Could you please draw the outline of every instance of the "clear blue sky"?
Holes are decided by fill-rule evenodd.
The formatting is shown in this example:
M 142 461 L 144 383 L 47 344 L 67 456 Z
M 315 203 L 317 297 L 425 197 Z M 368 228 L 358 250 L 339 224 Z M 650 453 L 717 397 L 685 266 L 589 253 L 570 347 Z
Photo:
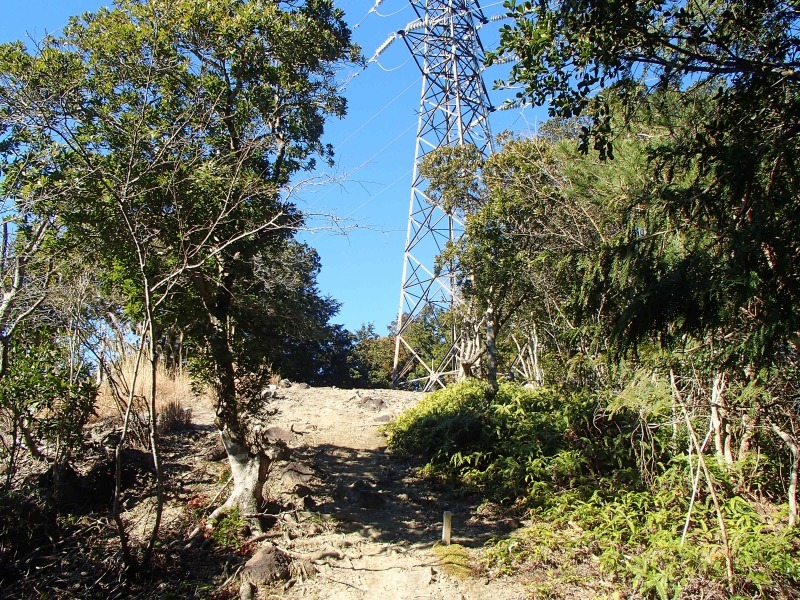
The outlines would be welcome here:
M 337 183 L 308 182 L 298 193 L 297 204 L 307 212 L 333 214 L 339 219 L 341 233 L 325 221 L 311 221 L 315 229 L 301 236 L 322 255 L 322 271 L 318 280 L 320 289 L 342 303 L 342 310 L 334 320 L 353 331 L 364 323 L 374 323 L 378 333 L 386 333 L 388 325 L 397 317 L 421 81 L 419 72 L 402 41 L 396 41 L 380 58 L 379 63 L 370 63 L 366 69 L 342 73 L 349 110 L 346 119 L 330 123 L 326 130 L 325 142 L 333 144 L 337 158 L 335 173 L 341 180 Z M 48 32 L 55 32 L 67 23 L 68 16 L 94 10 L 111 3 L 95 0 L 0 0 L 3 17 L 0 21 L 0 41 L 40 37 Z M 354 38 L 368 58 L 392 34 L 414 19 L 414 13 L 407 0 L 384 0 L 376 11 L 369 11 L 375 0 L 336 0 L 354 31 Z M 490 119 L 493 132 L 531 130 L 545 115 L 544 111 L 496 111 Z M 498 23 L 490 23 L 482 31 L 484 46 L 490 49 L 496 43 Z M 487 15 L 503 14 L 501 1 L 483 0 L 482 5 Z M 486 72 L 487 87 L 505 74 L 499 67 Z M 499 106 L 510 92 L 490 91 L 493 104 Z

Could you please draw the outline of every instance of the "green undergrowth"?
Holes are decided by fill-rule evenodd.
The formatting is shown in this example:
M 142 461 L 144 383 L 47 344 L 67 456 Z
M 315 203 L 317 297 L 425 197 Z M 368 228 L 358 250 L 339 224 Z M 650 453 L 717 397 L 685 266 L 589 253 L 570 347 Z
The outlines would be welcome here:
M 505 382 L 494 397 L 483 383 L 470 380 L 433 393 L 386 427 L 392 452 L 426 457 L 423 474 L 461 484 L 495 501 L 528 507 L 533 524 L 507 537 L 490 541 L 487 552 L 487 568 L 496 573 L 527 573 L 533 597 L 556 597 L 580 580 L 604 581 L 605 589 L 627 589 L 647 598 L 669 599 L 704 598 L 800 598 L 800 535 L 785 527 L 785 515 L 773 505 L 759 504 L 741 491 L 736 478 L 709 460 L 727 532 L 734 573 L 733 582 L 729 582 L 725 551 L 712 496 L 702 480 L 696 488 L 691 484 L 698 465 L 689 463 L 685 454 L 672 455 L 666 450 L 670 442 L 679 448 L 686 440 L 671 438 L 673 431 L 665 428 L 665 440 L 652 439 L 656 460 L 645 473 L 637 458 L 637 446 L 630 433 L 636 426 L 635 418 L 623 410 L 603 411 L 597 397 L 585 392 L 563 393 L 551 388 L 527 389 Z
M 424 456 L 429 460 L 423 472 L 430 476 L 459 481 L 482 492 L 494 502 L 514 502 L 523 497 L 533 504 L 556 488 L 574 488 L 603 476 L 628 480 L 636 459 L 629 442 L 603 433 L 617 426 L 616 422 L 596 419 L 596 400 L 590 393 L 575 393 L 566 402 L 562 395 L 549 388 L 528 389 L 508 382 L 502 384 L 490 401 L 488 385 L 475 380 L 468 381 L 434 392 L 386 427 L 389 449 L 399 454 Z
M 245 526 L 245 522 L 238 508 L 234 507 L 216 524 L 212 534 L 214 540 L 220 547 L 231 550 L 235 550 L 241 547 L 244 540 L 243 530 Z

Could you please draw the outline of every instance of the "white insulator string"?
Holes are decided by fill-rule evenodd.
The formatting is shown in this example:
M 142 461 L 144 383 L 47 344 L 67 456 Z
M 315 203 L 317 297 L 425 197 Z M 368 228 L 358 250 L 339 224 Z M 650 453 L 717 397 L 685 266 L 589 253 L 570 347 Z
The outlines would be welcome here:
M 371 62 L 375 60 L 389 48 L 394 42 L 398 38 L 397 34 L 392 34 L 382 45 L 378 47 L 373 56 L 369 62 Z

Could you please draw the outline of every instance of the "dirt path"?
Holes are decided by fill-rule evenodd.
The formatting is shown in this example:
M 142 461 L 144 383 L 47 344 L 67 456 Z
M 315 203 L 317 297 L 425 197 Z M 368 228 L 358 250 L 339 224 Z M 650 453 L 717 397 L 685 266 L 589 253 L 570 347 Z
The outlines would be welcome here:
M 526 597 L 520 585 L 510 580 L 489 580 L 480 574 L 479 560 L 485 540 L 515 524 L 483 516 L 473 500 L 455 498 L 445 489 L 436 489 L 413 476 L 413 465 L 388 455 L 379 427 L 419 400 L 420 394 L 390 390 L 349 390 L 295 386 L 277 390 L 277 397 L 271 401 L 277 412 L 268 426 L 282 428 L 292 451 L 292 461 L 275 466 L 270 478 L 268 494 L 283 505 L 290 503 L 303 508 L 283 517 L 283 537 L 272 541 L 292 554 L 322 557 L 314 562 L 315 576 L 299 577 L 290 589 L 262 593 L 262 597 L 336 599 L 405 599 L 418 598 L 511 600 Z M 457 576 L 439 560 L 433 548 L 441 538 L 442 513 L 446 510 L 453 513 L 453 542 L 464 546 L 474 571 L 469 576 Z M 198 406 L 193 419 L 200 425 L 214 416 Z

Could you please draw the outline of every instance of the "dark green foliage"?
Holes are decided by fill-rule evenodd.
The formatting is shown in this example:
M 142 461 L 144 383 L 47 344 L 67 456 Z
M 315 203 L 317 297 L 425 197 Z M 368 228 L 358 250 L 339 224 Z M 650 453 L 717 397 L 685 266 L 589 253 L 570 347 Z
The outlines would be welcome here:
M 359 387 L 374 388 L 386 388 L 392 385 L 393 366 L 395 347 L 395 336 L 379 336 L 375 331 L 374 324 L 362 325 L 355 333 L 350 369 L 354 384 Z
M 625 471 L 636 464 L 633 449 L 621 440 L 605 439 L 604 430 L 621 424 L 598 419 L 596 398 L 588 394 L 560 392 L 551 388 L 528 389 L 508 382 L 502 383 L 491 400 L 488 386 L 476 380 L 470 380 L 433 393 L 388 426 L 389 448 L 398 453 L 423 455 L 430 460 L 427 470 L 475 486 L 495 500 L 512 502 L 521 496 L 537 502 L 542 490 L 571 488 L 604 475 L 625 476 Z
M 96 389 L 86 366 L 69 365 L 63 350 L 45 334 L 28 336 L 12 348 L 9 369 L 0 381 L 0 418 L 3 427 L 2 446 L 0 456 L 5 464 L 5 487 L 11 487 L 16 473 L 16 461 L 23 441 L 33 453 L 38 451 L 40 445 L 48 444 L 53 451 L 53 461 L 58 469 L 80 450 L 83 439 L 83 428 L 94 408 Z
M 797 7 L 785 1 L 674 4 L 609 0 L 570 0 L 563 2 L 508 2 L 515 24 L 503 26 L 500 54 L 513 51 L 518 58 L 510 80 L 526 87 L 519 94 L 520 101 L 549 102 L 554 117 L 588 116 L 581 135 L 584 152 L 591 143 L 603 159 L 618 155 L 619 144 L 630 132 L 641 133 L 650 162 L 646 170 L 648 182 L 630 208 L 641 215 L 635 234 L 610 246 L 593 287 L 597 295 L 614 275 L 614 263 L 627 265 L 627 279 L 613 281 L 623 292 L 616 328 L 618 344 L 628 347 L 651 335 L 702 337 L 735 331 L 727 349 L 730 360 L 761 364 L 769 363 L 798 331 L 797 239 L 800 233 L 797 206 L 800 188 L 796 165 L 800 144 L 800 109 Z

